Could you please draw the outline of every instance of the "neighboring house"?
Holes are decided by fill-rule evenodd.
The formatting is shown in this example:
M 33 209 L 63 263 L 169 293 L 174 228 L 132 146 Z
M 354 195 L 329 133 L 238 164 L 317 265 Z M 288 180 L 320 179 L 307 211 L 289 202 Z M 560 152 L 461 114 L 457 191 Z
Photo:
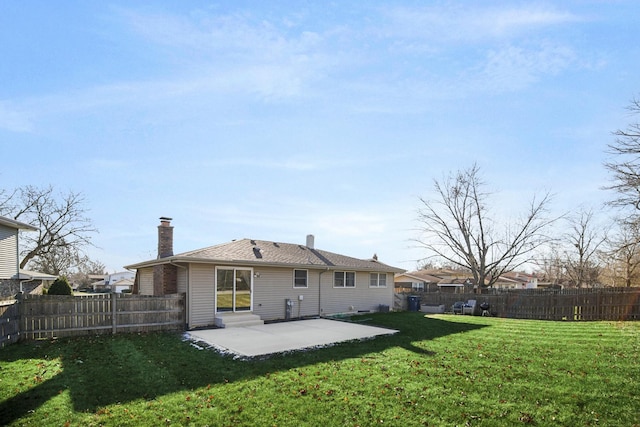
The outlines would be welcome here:
M 133 286 L 135 277 L 135 273 L 131 271 L 124 271 L 122 272 L 114 273 L 105 275 L 104 278 L 103 283 L 106 288 L 112 292 L 119 293 L 132 291 Z
M 19 276 L 23 286 L 29 282 L 37 282 L 47 288 L 59 277 L 57 276 L 48 274 L 29 270 L 20 269 Z
M 437 284 L 441 292 L 456 293 L 465 293 L 474 292 L 475 287 L 472 279 L 455 278 L 453 279 L 445 279 Z
M 134 283 L 134 279 L 122 279 L 115 282 L 112 282 L 109 286 L 111 292 L 118 293 L 124 293 L 122 292 L 128 293 L 132 292 Z
M 420 270 L 416 271 L 396 274 L 394 280 L 396 292 L 424 291 L 426 292 L 438 290 L 437 283 L 441 281 L 442 278 L 429 273 L 424 270 Z
M 122 272 L 113 273 L 104 275 L 103 279 L 106 286 L 110 286 L 119 281 L 123 280 L 128 279 L 132 281 L 135 279 L 135 272 L 129 271 L 124 271 Z
M 11 297 L 20 292 L 31 292 L 43 284 L 55 277 L 36 272 L 32 272 L 19 269 L 19 230 L 34 231 L 38 230 L 36 227 L 5 217 L 0 216 L 0 297 Z
M 308 235 L 305 245 L 258 240 L 244 239 L 174 255 L 173 250 L 173 229 L 168 218 L 163 217 L 158 228 L 158 258 L 124 267 L 137 272 L 134 285 L 134 293 L 153 295 L 186 293 L 186 322 L 189 328 L 203 327 L 214 325 L 223 326 L 236 314 L 250 313 L 264 321 L 383 310 L 393 306 L 393 274 L 404 271 L 379 262 L 375 256 L 371 259 L 360 259 L 316 249 L 313 235 Z
M 473 279 L 468 272 L 443 269 L 432 269 L 430 270 L 420 270 L 398 274 L 395 276 L 395 286 L 397 292 L 415 291 L 429 291 L 435 288 L 442 292 L 457 293 L 466 293 L 473 292 L 477 290 Z M 498 280 L 491 287 L 495 289 L 533 289 L 543 287 L 549 287 L 544 284 L 539 283 L 536 275 L 522 272 L 507 272 L 500 276 Z
M 508 272 L 503 274 L 493 286 L 494 288 L 507 289 L 534 289 L 538 288 L 538 280 L 536 274 L 531 274 L 520 272 Z
M 396 275 L 394 280 L 395 284 L 396 292 L 420 291 L 427 292 L 433 292 L 437 291 L 453 293 L 457 293 L 474 292 L 473 279 L 469 277 L 469 273 L 465 272 L 446 269 L 432 269 L 426 270 L 423 269 L 415 271 L 402 273 Z

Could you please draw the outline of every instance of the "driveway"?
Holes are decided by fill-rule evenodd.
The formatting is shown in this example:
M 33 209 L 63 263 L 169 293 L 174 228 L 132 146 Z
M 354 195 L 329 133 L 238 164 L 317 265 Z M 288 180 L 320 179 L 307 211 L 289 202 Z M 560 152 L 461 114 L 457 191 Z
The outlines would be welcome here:
M 329 345 L 340 342 L 372 338 L 381 335 L 391 335 L 399 331 L 384 328 L 327 319 L 312 319 L 243 327 L 188 331 L 187 334 L 192 340 L 204 342 L 221 350 L 245 357 L 252 357 Z

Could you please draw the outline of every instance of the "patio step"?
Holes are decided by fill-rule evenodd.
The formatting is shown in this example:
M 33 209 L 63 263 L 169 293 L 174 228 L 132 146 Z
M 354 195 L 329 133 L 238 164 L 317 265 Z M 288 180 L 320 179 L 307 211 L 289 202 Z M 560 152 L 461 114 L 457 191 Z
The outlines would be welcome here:
M 259 316 L 249 312 L 247 313 L 237 313 L 218 313 L 215 320 L 215 325 L 222 328 L 243 327 L 261 325 L 265 323 Z

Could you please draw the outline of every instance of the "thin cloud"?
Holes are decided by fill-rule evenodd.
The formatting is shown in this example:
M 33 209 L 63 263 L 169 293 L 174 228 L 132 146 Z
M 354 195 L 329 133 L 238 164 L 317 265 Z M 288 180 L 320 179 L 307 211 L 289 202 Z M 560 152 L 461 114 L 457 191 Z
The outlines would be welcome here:
M 23 133 L 31 132 L 33 129 L 33 124 L 28 115 L 8 103 L 0 101 L 0 129 L 4 129 L 12 132 Z
M 510 37 L 563 24 L 582 20 L 573 14 L 552 8 L 535 5 L 526 5 L 517 8 L 511 7 L 501 9 L 497 8 L 480 8 L 466 5 L 445 8 L 441 7 L 410 8 L 402 7 L 387 9 L 384 13 L 388 19 L 388 24 L 385 28 L 387 36 L 394 37 L 422 39 L 436 43 L 449 42 L 477 42 L 492 39 Z
M 155 45 L 169 48 L 167 54 L 168 60 L 187 69 L 201 68 L 218 81 L 239 82 L 236 86 L 268 99 L 286 98 L 303 94 L 305 85 L 323 76 L 336 65 L 334 57 L 327 48 L 324 34 L 311 31 L 291 31 L 266 20 L 258 20 L 247 13 L 216 15 L 200 12 L 185 16 L 172 15 L 164 13 L 146 14 L 131 10 L 123 10 L 122 14 L 128 25 L 142 37 Z
M 312 162 L 307 159 L 301 159 L 293 157 L 280 159 L 266 158 L 250 158 L 242 158 L 222 159 L 208 162 L 210 166 L 213 165 L 229 167 L 246 167 L 272 169 L 280 170 L 301 171 L 312 171 L 325 168 L 327 166 L 319 162 Z
M 528 47 L 518 46 L 509 46 L 496 50 L 491 50 L 487 53 L 486 60 L 479 75 L 483 83 L 478 86 L 488 90 L 499 92 L 519 90 L 539 80 L 544 75 L 555 75 L 577 63 L 577 55 L 570 47 L 558 44 L 544 43 L 539 46 Z

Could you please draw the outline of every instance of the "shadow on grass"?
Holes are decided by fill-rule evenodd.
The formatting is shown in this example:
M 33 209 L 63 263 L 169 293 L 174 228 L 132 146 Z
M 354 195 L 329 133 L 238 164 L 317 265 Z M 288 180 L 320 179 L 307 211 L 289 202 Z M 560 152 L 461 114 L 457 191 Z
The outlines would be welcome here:
M 69 390 L 75 411 L 95 412 L 100 407 L 142 399 L 151 400 L 165 394 L 251 378 L 271 373 L 324 362 L 333 362 L 399 347 L 423 357 L 429 357 L 434 354 L 429 348 L 429 341 L 441 337 L 481 328 L 484 326 L 427 317 L 420 313 L 371 314 L 359 322 L 399 330 L 397 334 L 377 337 L 366 341 L 342 343 L 326 348 L 275 355 L 263 360 L 237 360 L 211 350 L 201 351 L 182 339 L 181 335 L 169 333 L 134 335 L 98 336 L 16 344 L 0 351 L 0 362 L 7 363 L 19 361 L 36 366 L 44 360 L 61 359 L 62 371 L 53 377 L 7 399 L 0 403 L 0 425 L 9 424 L 36 410 L 52 398 L 65 391 Z

